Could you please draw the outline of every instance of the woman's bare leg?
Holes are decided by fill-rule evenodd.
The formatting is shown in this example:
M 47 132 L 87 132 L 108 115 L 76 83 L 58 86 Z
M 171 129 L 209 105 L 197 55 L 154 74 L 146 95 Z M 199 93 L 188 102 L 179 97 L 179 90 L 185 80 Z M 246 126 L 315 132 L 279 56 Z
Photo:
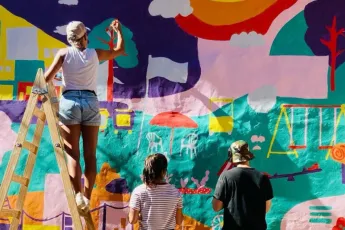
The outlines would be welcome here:
M 97 171 L 96 164 L 96 149 L 98 141 L 98 138 L 99 126 L 87 126 L 83 125 L 81 126 L 83 141 L 84 154 L 85 168 L 84 193 L 85 197 L 90 200 L 92 191 L 95 181 Z
M 82 191 L 81 190 L 81 178 L 80 155 L 80 150 L 79 145 L 81 130 L 81 126 L 79 125 L 69 125 L 65 126 L 61 126 L 60 131 L 61 134 L 64 140 L 64 144 L 65 150 L 67 154 L 67 165 L 71 181 L 76 194 L 77 194 Z

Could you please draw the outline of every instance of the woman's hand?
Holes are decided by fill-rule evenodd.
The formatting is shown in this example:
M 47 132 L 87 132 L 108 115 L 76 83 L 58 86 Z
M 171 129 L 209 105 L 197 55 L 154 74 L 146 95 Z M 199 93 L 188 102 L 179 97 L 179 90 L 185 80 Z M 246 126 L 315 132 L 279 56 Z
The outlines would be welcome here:
M 121 25 L 119 21 L 116 19 L 110 24 L 110 28 L 117 33 L 122 31 Z
M 122 33 L 122 28 L 120 22 L 116 19 L 110 24 L 111 25 L 107 28 L 109 32 L 113 34 L 115 31 L 117 34 L 117 38 L 116 47 L 111 50 L 108 50 L 96 49 L 99 61 L 112 60 L 117 57 L 122 55 L 127 56 L 127 54 L 125 54 L 125 44 Z

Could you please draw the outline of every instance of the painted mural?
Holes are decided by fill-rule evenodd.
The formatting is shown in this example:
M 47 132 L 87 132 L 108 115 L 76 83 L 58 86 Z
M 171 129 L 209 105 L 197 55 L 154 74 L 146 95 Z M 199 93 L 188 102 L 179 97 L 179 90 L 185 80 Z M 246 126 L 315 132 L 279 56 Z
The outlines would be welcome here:
M 107 32 L 110 21 L 117 17 L 123 25 L 127 55 L 100 64 L 98 82 L 98 96 L 101 103 L 102 122 L 97 151 L 98 173 L 91 201 L 92 214 L 98 230 L 137 229 L 126 222 L 130 192 L 141 182 L 142 162 L 149 153 L 162 152 L 169 158 L 168 181 L 178 187 L 183 196 L 185 219 L 183 229 L 222 229 L 223 214 L 214 212 L 211 207 L 213 190 L 220 173 L 228 168 L 226 161 L 228 148 L 231 142 L 238 139 L 247 140 L 256 157 L 251 165 L 270 176 L 274 191 L 273 206 L 266 218 L 269 230 L 339 230 L 345 228 L 345 77 L 345 5 L 343 0 L 155 0 L 126 1 L 32 0 L 28 1 L 0 0 L 0 179 L 2 180 L 19 128 L 29 94 L 38 68 L 48 68 L 57 50 L 67 45 L 65 27 L 70 20 L 81 20 L 89 29 L 89 47 L 111 49 L 117 41 Z M 21 229 L 71 230 L 72 222 L 47 127 L 45 127 L 21 223 Z M 5 205 L 12 208 L 17 200 L 18 185 L 12 184 Z M 16 170 L 18 174 L 23 172 L 26 157 L 22 157 Z M 7 229 L 9 219 L 0 218 L 0 229 Z M 61 82 L 55 81 L 57 92 L 61 94 Z M 29 131 L 29 139 L 35 129 L 33 124 Z

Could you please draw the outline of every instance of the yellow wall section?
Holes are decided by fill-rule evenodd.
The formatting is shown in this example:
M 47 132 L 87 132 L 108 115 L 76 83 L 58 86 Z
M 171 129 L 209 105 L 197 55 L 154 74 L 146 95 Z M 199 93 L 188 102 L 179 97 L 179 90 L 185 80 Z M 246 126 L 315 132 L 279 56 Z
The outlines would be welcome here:
M 13 98 L 13 86 L 11 85 L 0 85 L 0 92 L 1 92 L 0 96 L 0 100 L 12 100 Z
M 23 228 L 23 230 L 60 230 L 60 226 L 52 226 L 36 225 L 24 225 Z
M 11 66 L 11 62 L 13 62 L 12 66 L 14 67 L 14 62 L 6 60 L 7 52 L 6 48 L 7 44 L 6 36 L 6 31 L 8 28 L 29 27 L 35 27 L 25 20 L 12 14 L 0 5 L 0 18 L 1 23 L 0 46 L 0 65 L 4 63 Z M 38 42 L 37 40 L 39 50 L 38 52 L 39 56 L 39 60 L 41 60 L 45 62 L 46 67 L 50 65 L 53 60 L 54 56 L 54 50 L 65 47 L 67 45 L 51 37 L 39 29 L 38 30 Z M 0 80 L 12 80 L 14 79 L 14 71 L 13 74 L 4 75 L 0 72 Z M 45 57 L 45 56 L 45 48 L 47 53 L 50 55 Z
M 15 72 L 15 61 L 11 60 L 8 60 L 0 59 L 0 80 L 2 81 L 15 80 L 14 74 Z
M 45 33 L 40 30 L 39 29 L 38 36 L 38 41 L 39 53 L 38 51 L 39 56 L 39 60 L 43 60 L 45 64 L 46 67 L 49 67 L 50 63 L 51 64 L 58 49 L 66 47 L 66 44 L 63 43 L 51 37 Z M 45 53 L 49 55 L 47 57 L 45 54 Z

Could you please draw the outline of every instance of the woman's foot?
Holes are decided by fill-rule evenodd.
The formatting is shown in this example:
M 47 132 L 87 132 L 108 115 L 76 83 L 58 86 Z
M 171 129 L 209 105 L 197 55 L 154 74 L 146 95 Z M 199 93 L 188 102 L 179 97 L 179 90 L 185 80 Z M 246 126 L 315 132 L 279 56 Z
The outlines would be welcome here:
M 82 193 L 78 192 L 80 193 L 77 193 L 75 199 L 76 199 L 76 203 L 78 208 L 78 211 L 81 213 L 85 213 L 89 211 L 89 202 L 85 202 L 87 201 L 83 198 L 85 198 Z
M 88 210 L 90 209 L 90 200 L 84 196 L 83 195 L 84 202 Z

